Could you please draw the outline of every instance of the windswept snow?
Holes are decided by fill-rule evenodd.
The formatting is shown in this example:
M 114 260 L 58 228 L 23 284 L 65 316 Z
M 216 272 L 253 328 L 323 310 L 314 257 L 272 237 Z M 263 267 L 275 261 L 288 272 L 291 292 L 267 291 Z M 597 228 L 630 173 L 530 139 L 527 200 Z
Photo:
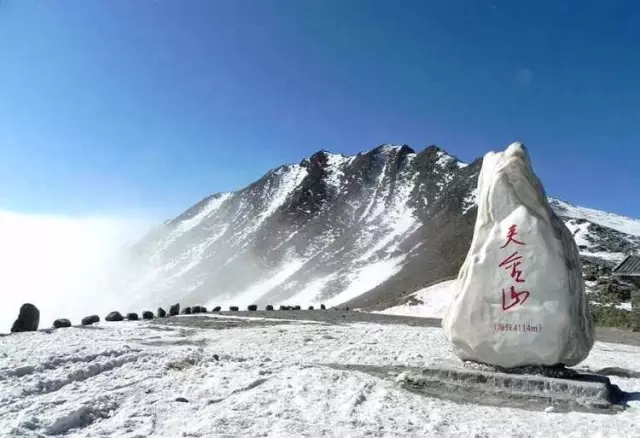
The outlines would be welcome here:
M 377 242 L 364 239 L 360 242 L 365 251 L 356 261 L 368 261 L 379 252 L 386 249 L 387 255 L 392 254 L 401 242 L 409 236 L 420 226 L 420 222 L 416 216 L 413 208 L 409 207 L 410 196 L 415 187 L 417 174 L 410 175 L 408 169 L 415 156 L 408 156 L 398 176 L 395 192 L 389 201 L 390 194 L 386 191 L 377 190 L 367 210 L 371 210 L 374 203 L 378 204 L 374 211 L 385 211 L 382 215 L 378 213 L 371 215 L 365 220 L 369 221 L 378 220 L 376 228 L 385 231 Z
M 174 231 L 175 234 L 184 233 L 192 229 L 200 224 L 216 211 L 217 211 L 224 202 L 231 197 L 231 193 L 222 193 L 210 200 L 203 206 L 202 210 L 191 218 L 180 221 Z
M 401 256 L 368 264 L 359 269 L 355 269 L 349 276 L 347 287 L 339 293 L 327 301 L 327 306 L 334 306 L 348 301 L 372 289 L 399 271 L 402 267 L 402 263 L 406 256 Z
M 335 279 L 336 275 L 330 275 L 325 277 L 321 277 L 310 281 L 301 291 L 287 301 L 293 303 L 302 303 L 312 305 L 320 304 L 318 299 L 321 295 L 324 288 L 329 282 Z
M 340 364 L 421 366 L 456 360 L 440 329 L 397 325 L 353 324 L 330 325 L 298 323 L 218 330 L 207 330 L 128 322 L 110 324 L 104 323 L 92 328 L 70 328 L 47 333 L 24 333 L 4 338 L 0 346 L 0 436 L 34 437 L 52 435 L 71 437 L 99 436 L 116 438 L 157 437 L 261 436 L 283 438 L 309 436 L 346 437 L 547 437 L 626 437 L 637 436 L 640 402 L 633 396 L 626 411 L 613 415 L 590 413 L 549 413 L 511 408 L 464 404 L 424 396 L 401 389 L 392 379 L 382 379 L 362 372 L 336 369 L 327 364 Z M 598 342 L 582 366 L 597 369 L 615 366 L 638 371 L 640 347 Z M 626 392 L 640 392 L 640 379 L 611 377 L 612 382 Z
M 250 230 L 255 230 L 270 216 L 279 208 L 284 204 L 291 194 L 303 181 L 307 174 L 306 169 L 298 165 L 291 166 L 286 166 L 275 171 L 276 175 L 280 176 L 278 183 L 269 193 L 265 193 L 266 199 L 266 207 L 259 215 Z
M 458 286 L 458 280 L 451 280 L 442 282 L 420 290 L 412 294 L 414 304 L 405 304 L 387 309 L 376 313 L 421 317 L 442 318 L 446 312 Z
M 275 288 L 285 283 L 287 279 L 293 275 L 307 262 L 303 260 L 291 260 L 272 273 L 261 281 L 256 283 L 242 292 L 236 293 L 231 297 L 222 297 L 222 305 L 236 304 L 247 305 L 256 303 L 262 297 Z M 221 301 L 219 297 L 206 304 L 210 307 L 216 305 L 220 305 Z

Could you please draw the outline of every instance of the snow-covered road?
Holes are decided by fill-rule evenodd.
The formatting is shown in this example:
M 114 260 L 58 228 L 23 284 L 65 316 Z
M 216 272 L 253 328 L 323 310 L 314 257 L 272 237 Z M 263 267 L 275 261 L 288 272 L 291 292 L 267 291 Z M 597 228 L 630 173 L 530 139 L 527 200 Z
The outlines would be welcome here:
M 456 360 L 439 328 L 363 323 L 339 325 L 299 322 L 270 326 L 209 330 L 160 325 L 144 322 L 102 323 L 93 328 L 72 328 L 55 331 L 17 334 L 0 338 L 0 435 L 10 437 L 71 436 L 132 437 L 230 437 L 243 436 L 302 437 L 427 436 L 494 437 L 538 436 L 543 437 L 621 437 L 640 436 L 640 401 L 632 401 L 627 411 L 614 415 L 575 413 L 549 413 L 455 403 L 407 392 L 393 383 L 361 372 L 333 369 L 325 363 L 422 366 L 442 360 Z M 579 367 L 600 368 L 614 366 L 640 371 L 640 347 L 598 342 L 588 359 Z M 640 391 L 640 379 L 610 378 L 626 392 Z

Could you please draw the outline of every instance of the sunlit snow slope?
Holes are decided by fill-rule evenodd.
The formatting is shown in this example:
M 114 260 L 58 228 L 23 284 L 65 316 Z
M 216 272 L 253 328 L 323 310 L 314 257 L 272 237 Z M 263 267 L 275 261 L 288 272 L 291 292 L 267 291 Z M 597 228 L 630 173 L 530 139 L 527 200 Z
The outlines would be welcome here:
M 135 247 L 131 259 L 125 262 L 130 271 L 121 277 L 121 287 L 130 291 L 132 309 L 180 302 L 187 305 L 299 304 L 304 306 L 321 302 L 331 306 L 346 303 L 355 307 L 381 309 L 401 304 L 401 299 L 429 284 L 454 277 L 468 250 L 475 219 L 475 191 L 481 159 L 466 165 L 434 145 L 417 154 L 408 146 L 384 145 L 367 152 L 349 157 L 321 151 L 297 164 L 282 166 L 269 172 L 256 182 L 237 192 L 212 195 L 158 228 Z M 552 199 L 551 204 L 575 234 L 584 256 L 605 263 L 615 263 L 640 241 L 640 221 L 578 207 Z

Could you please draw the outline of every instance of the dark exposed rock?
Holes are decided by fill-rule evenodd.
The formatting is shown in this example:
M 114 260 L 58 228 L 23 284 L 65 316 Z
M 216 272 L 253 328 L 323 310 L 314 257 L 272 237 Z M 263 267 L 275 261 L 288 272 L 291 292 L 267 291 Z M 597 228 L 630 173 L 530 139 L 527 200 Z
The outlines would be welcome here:
M 308 310 L 314 310 L 314 305 L 313 307 L 312 305 L 308 307 Z
M 326 310 L 326 306 L 323 304 L 321 304 L 320 307 L 321 310 Z
M 185 315 L 189 315 L 192 314 L 192 308 L 190 307 L 184 307 L 186 308 L 182 309 L 181 314 Z
M 218 355 L 217 354 L 213 354 L 213 356 L 212 356 L 215 361 L 219 361 L 220 360 Z
M 284 311 L 291 310 L 291 307 L 286 305 L 280 305 L 279 310 Z
M 91 325 L 100 321 L 100 319 L 98 315 L 92 315 L 82 318 L 81 323 L 83 326 L 90 325 Z
M 124 317 L 117 311 L 112 311 L 114 312 L 110 312 L 105 318 L 106 321 L 112 322 L 116 322 L 123 321 L 124 319 Z
M 207 313 L 207 308 L 204 306 L 200 306 L 200 309 L 202 313 Z
M 221 310 L 221 306 L 216 306 L 211 310 L 214 312 L 220 312 Z
M 157 310 L 157 315 L 159 318 L 163 318 L 166 317 L 166 311 L 161 307 L 160 306 Z
M 129 312 L 131 313 L 127 313 L 127 320 L 131 321 L 135 321 L 139 320 L 139 318 L 138 314 L 134 312 Z
M 268 311 L 273 311 L 274 309 L 273 305 L 270 305 L 270 304 L 266 306 L 265 310 Z
M 183 397 L 179 397 L 175 399 L 176 402 L 180 402 L 187 403 L 189 402 L 189 400 Z
M 301 306 L 299 305 L 295 305 L 292 310 L 301 310 Z
M 71 327 L 71 323 L 70 320 L 63 318 L 59 319 L 56 319 L 53 324 L 53 327 L 56 328 L 62 328 Z
M 39 325 L 40 313 L 36 306 L 30 303 L 24 303 L 20 308 L 18 317 L 13 324 L 11 330 L 12 333 L 19 332 L 33 331 L 37 331 Z
M 192 306 L 191 311 L 192 314 L 196 314 L 201 313 L 201 309 L 200 306 Z
M 142 314 L 142 318 L 145 320 L 150 320 L 154 318 L 154 316 L 153 312 L 149 311 L 143 311 Z
M 620 281 L 614 278 L 612 278 L 606 283 L 602 285 L 602 293 L 611 298 L 612 302 L 626 302 L 630 300 L 632 292 L 637 289 L 633 285 L 625 282 Z
M 170 306 L 169 315 L 172 316 L 176 316 L 180 314 L 180 304 L 178 303 L 175 304 Z
M 239 311 L 239 307 L 235 306 L 230 306 L 229 309 L 231 311 Z
M 257 305 L 253 304 L 254 305 L 249 305 L 248 307 L 248 311 L 257 311 Z

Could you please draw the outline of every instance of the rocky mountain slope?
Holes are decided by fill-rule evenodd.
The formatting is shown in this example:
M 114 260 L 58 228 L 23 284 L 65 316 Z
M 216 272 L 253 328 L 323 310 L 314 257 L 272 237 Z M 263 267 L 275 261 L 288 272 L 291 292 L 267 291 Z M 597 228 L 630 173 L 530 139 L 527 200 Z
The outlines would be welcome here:
M 280 166 L 240 191 L 214 194 L 204 199 L 174 219 L 161 225 L 136 246 L 127 264 L 130 273 L 120 278 L 122 287 L 127 287 L 133 297 L 132 306 L 154 306 L 179 301 L 189 304 L 240 305 L 272 303 L 347 305 L 377 310 L 399 304 L 408 294 L 433 283 L 454 277 L 470 244 L 475 216 L 475 191 L 481 160 L 466 164 L 433 145 L 418 153 L 407 146 L 385 145 L 351 157 L 321 151 L 297 164 Z M 579 207 L 552 198 L 552 206 L 574 233 L 586 264 L 610 267 L 623 257 L 625 252 L 640 244 L 640 221 Z

